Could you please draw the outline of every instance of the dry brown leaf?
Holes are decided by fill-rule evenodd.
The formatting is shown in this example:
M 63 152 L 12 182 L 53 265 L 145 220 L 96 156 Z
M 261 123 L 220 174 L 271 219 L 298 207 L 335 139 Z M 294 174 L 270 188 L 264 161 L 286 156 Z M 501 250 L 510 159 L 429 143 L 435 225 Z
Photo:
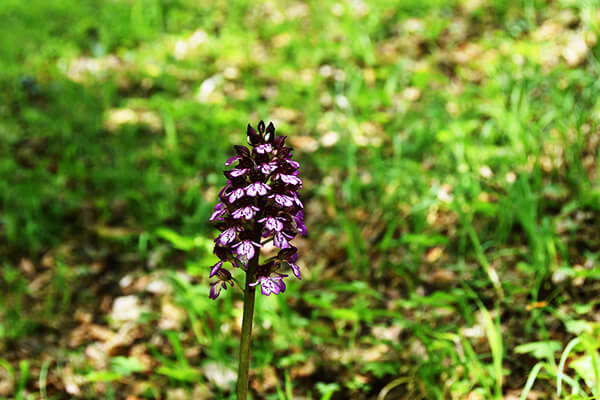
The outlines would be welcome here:
M 338 133 L 334 131 L 330 131 L 321 137 L 320 141 L 323 147 L 324 147 L 328 148 L 333 146 L 338 142 L 339 138 L 340 137 Z
M 54 266 L 55 264 L 55 259 L 54 255 L 50 252 L 49 252 L 43 255 L 40 265 L 46 268 L 50 268 Z
M 4 368 L 0 368 L 0 396 L 4 397 L 8 397 L 8 396 L 13 394 L 14 386 L 14 380 L 8 371 Z
M 269 365 L 262 369 L 259 377 L 252 379 L 251 385 L 253 389 L 259 393 L 264 393 L 273 389 L 277 386 L 278 378 L 275 369 Z
M 528 400 L 533 400 L 546 399 L 548 395 L 544 393 L 536 390 L 530 390 L 526 398 Z M 505 396 L 504 395 L 504 400 L 519 400 L 521 395 L 521 390 L 509 390 Z
M 119 330 L 116 334 L 112 336 L 109 340 L 104 343 L 104 348 L 107 354 L 111 355 L 115 353 L 117 349 L 121 347 L 125 347 L 130 345 L 137 339 L 143 336 L 142 329 L 134 322 L 129 321 L 125 323 Z
M 120 59 L 114 55 L 109 55 L 103 58 L 91 57 L 81 57 L 73 59 L 68 66 L 67 74 L 68 78 L 75 82 L 80 83 L 85 83 L 89 77 L 96 77 L 106 72 L 114 71 L 122 67 L 122 63 Z
M 186 39 L 182 39 L 178 40 L 175 44 L 174 53 L 175 58 L 179 60 L 185 59 L 191 54 L 200 46 L 208 40 L 209 38 L 206 32 L 202 30 L 196 30 L 190 37 Z
M 533 32 L 532 37 L 537 41 L 547 41 L 552 40 L 556 38 L 563 33 L 563 29 L 562 25 L 555 21 L 551 20 L 547 20 L 537 29 Z
M 311 359 L 308 360 L 308 361 L 299 367 L 292 367 L 291 370 L 291 375 L 292 379 L 299 377 L 304 377 L 311 376 L 316 370 L 316 366 L 315 362 Z
M 384 360 L 389 353 L 390 355 L 390 347 L 382 342 L 373 346 L 365 348 L 356 347 L 352 349 L 336 349 L 329 351 L 326 355 L 327 358 L 331 360 L 346 363 L 354 361 L 359 361 L 372 362 Z
M 418 100 L 421 96 L 421 90 L 415 87 L 408 87 L 402 92 L 402 96 L 406 101 L 413 102 Z
M 114 323 L 118 325 L 124 322 L 136 321 L 143 312 L 147 310 L 147 307 L 143 306 L 137 296 L 133 295 L 114 298 L 112 310 L 109 316 Z
M 449 284 L 455 283 L 457 279 L 456 275 L 453 271 L 446 269 L 438 269 L 429 274 L 427 278 L 428 283 L 436 285 L 440 285 L 445 286 Z
M 188 400 L 189 398 L 188 394 L 186 393 L 185 389 L 181 388 L 177 388 L 175 389 L 169 389 L 167 390 L 166 399 L 169 400 Z
M 115 227 L 99 225 L 96 225 L 91 228 L 101 237 L 110 238 L 123 238 L 138 235 L 142 232 L 138 229 L 134 229 L 126 227 Z
M 161 318 L 158 324 L 158 328 L 166 330 L 172 330 L 179 331 L 185 321 L 187 316 L 185 310 L 172 304 L 167 302 L 162 305 L 161 310 Z
M 319 144 L 317 140 L 312 137 L 308 136 L 293 136 L 288 139 L 291 145 L 298 150 L 302 152 L 310 153 L 315 151 L 319 148 Z
M 590 48 L 594 46 L 597 40 L 596 36 L 592 33 L 579 32 L 570 37 L 562 52 L 563 57 L 569 66 L 574 67 L 580 65 L 587 57 L 590 51 Z
M 89 333 L 91 338 L 96 340 L 105 341 L 109 340 L 110 339 L 114 336 L 114 332 L 108 328 L 100 325 L 92 324 L 89 328 Z
M 87 346 L 85 350 L 85 354 L 91 365 L 94 369 L 99 370 L 104 370 L 108 364 L 108 356 L 102 344 L 97 342 Z
M 199 384 L 194 387 L 194 389 L 192 395 L 193 400 L 194 399 L 210 399 L 214 398 L 214 396 L 206 384 Z
M 481 55 L 483 51 L 482 47 L 476 44 L 472 43 L 466 43 L 458 48 L 453 54 L 453 59 L 456 63 L 460 64 L 464 64 L 473 61 Z
M 143 365 L 145 372 L 151 369 L 154 363 L 154 359 L 147 352 L 147 344 L 143 343 L 132 346 L 129 352 L 129 356 L 137 359 Z M 186 356 L 187 358 L 187 353 Z
M 28 285 L 28 289 L 30 293 L 34 296 L 50 281 L 54 273 L 53 271 L 49 270 L 37 275 L 35 279 Z
M 78 308 L 75 312 L 75 313 L 74 317 L 76 321 L 83 324 L 90 324 L 93 318 L 93 315 L 89 312 L 80 308 Z
M 372 335 L 377 339 L 382 340 L 388 340 L 398 344 L 400 334 L 403 330 L 403 327 L 399 325 L 389 325 L 391 326 L 383 325 L 378 325 L 371 328 Z
M 165 280 L 159 278 L 153 280 L 149 282 L 145 288 L 145 290 L 153 294 L 158 295 L 163 295 L 168 294 L 172 292 L 172 286 L 168 284 Z
M 439 247 L 434 247 L 428 250 L 425 257 L 426 261 L 430 263 L 433 263 L 437 261 L 442 257 L 444 253 L 444 249 L 443 248 L 438 246 Z
M 484 400 L 484 397 L 480 394 L 476 392 L 471 392 L 467 395 L 466 400 Z
M 237 379 L 237 375 L 236 371 L 226 365 L 214 362 L 209 362 L 204 365 L 204 373 L 206 378 L 212 383 L 219 388 L 223 390 L 227 390 L 234 384 Z
M 63 369 L 62 379 L 66 392 L 74 396 L 78 396 L 82 394 L 80 386 L 85 383 L 85 378 L 79 375 L 75 375 L 70 367 L 68 366 Z
M 69 337 L 68 344 L 71 348 L 75 348 L 80 346 L 84 343 L 93 340 L 99 340 L 103 342 L 108 340 L 114 335 L 113 331 L 105 327 L 93 324 L 83 324 L 74 329 L 71 333 Z
M 35 274 L 35 266 L 31 260 L 27 258 L 22 258 L 19 264 L 19 269 L 27 276 L 31 276 Z

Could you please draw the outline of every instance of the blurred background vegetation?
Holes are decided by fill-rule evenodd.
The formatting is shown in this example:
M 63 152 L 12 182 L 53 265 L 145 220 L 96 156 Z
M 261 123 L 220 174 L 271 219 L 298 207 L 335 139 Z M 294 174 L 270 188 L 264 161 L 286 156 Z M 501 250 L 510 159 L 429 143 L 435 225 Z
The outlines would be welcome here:
M 0 399 L 232 399 L 241 316 L 241 294 L 230 289 L 215 303 L 208 298 L 208 274 L 215 231 L 208 219 L 223 181 L 222 168 L 233 144 L 243 143 L 246 123 L 272 119 L 280 134 L 288 135 L 302 168 L 309 237 L 297 240 L 304 280 L 291 282 L 284 296 L 259 297 L 256 322 L 251 384 L 255 399 L 582 399 L 600 396 L 600 262 L 600 192 L 598 150 L 600 139 L 599 0 L 312 0 L 308 1 L 188 0 L 1 0 L 0 15 Z

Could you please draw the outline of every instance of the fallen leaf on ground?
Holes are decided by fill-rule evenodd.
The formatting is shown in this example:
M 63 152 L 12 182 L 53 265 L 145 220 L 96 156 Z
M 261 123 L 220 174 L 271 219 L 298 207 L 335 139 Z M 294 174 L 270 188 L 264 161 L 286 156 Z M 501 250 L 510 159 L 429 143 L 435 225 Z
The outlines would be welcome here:
M 221 363 L 213 362 L 208 362 L 204 364 L 204 373 L 206 378 L 212 383 L 220 389 L 225 390 L 230 389 L 237 379 L 237 373 L 231 368 Z

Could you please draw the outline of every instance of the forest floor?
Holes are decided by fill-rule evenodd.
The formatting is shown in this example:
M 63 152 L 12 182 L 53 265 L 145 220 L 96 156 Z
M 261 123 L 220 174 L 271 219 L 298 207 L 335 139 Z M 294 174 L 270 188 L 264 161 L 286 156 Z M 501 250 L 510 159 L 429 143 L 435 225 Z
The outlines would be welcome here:
M 254 399 L 411 399 L 600 399 L 600 162 L 600 62 L 600 4 L 595 0 L 375 0 L 371 1 L 117 0 L 100 2 L 76 0 L 3 0 L 0 4 L 0 378 L 0 399 L 233 399 L 242 306 L 240 290 L 225 290 L 217 301 L 208 299 L 208 280 L 215 230 L 208 220 L 225 179 L 221 171 L 235 144 L 245 143 L 245 124 L 272 120 L 293 147 L 301 168 L 308 237 L 296 239 L 304 279 L 290 282 L 285 294 L 258 298 L 253 345 L 251 388 Z

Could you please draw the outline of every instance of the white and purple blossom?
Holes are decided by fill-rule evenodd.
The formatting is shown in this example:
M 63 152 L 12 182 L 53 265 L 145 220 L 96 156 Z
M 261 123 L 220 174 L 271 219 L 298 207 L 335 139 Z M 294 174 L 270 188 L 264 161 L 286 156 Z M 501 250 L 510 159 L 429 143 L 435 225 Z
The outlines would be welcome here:
M 232 181 L 228 180 L 227 184 L 222 188 L 218 194 L 219 198 L 221 198 L 225 193 L 231 189 L 231 182 Z
M 254 246 L 259 248 L 263 246 L 261 244 L 250 240 L 245 240 L 235 244 L 231 248 L 237 248 L 237 255 L 242 257 L 243 256 L 248 260 L 253 258 L 255 254 L 255 250 Z
M 247 206 L 236 210 L 232 212 L 231 216 L 235 219 L 239 219 L 243 217 L 244 219 L 249 220 L 253 218 L 256 212 L 260 210 L 258 207 L 254 206 Z
M 257 221 L 261 223 L 263 222 L 265 223 L 264 228 L 269 232 L 270 232 L 274 231 L 279 232 L 283 229 L 284 225 L 283 224 L 284 218 L 278 217 L 268 216 L 270 217 L 263 218 Z
M 292 269 L 293 274 L 297 277 L 297 279 L 301 280 L 302 279 L 301 277 L 300 270 L 297 264 L 290 262 L 289 264 L 291 269 Z
M 243 189 L 239 188 L 234 190 L 229 194 L 229 203 L 233 203 L 244 196 L 245 192 Z
M 224 203 L 218 203 L 214 208 L 214 210 L 209 220 L 212 221 L 219 219 L 224 215 L 227 213 L 227 209 Z
M 274 161 L 270 162 L 266 162 L 260 165 L 260 170 L 263 174 L 268 175 L 275 171 L 278 167 L 278 163 Z
M 209 297 L 214 300 L 219 296 L 221 289 L 227 289 L 227 282 L 233 287 L 233 278 L 231 274 L 227 269 L 219 268 L 211 277 L 214 275 L 216 276 L 218 280 L 210 284 Z
M 285 292 L 286 286 L 282 278 L 288 275 L 278 274 L 274 276 L 260 276 L 256 282 L 250 284 L 250 286 L 255 286 L 259 284 L 261 285 L 261 294 L 268 296 L 271 294 L 277 294 Z
M 217 274 L 220 269 L 221 269 L 224 262 L 223 261 L 219 261 L 211 268 L 211 272 L 210 273 L 209 278 L 213 277 L 216 273 Z
M 269 153 L 273 152 L 273 148 L 271 144 L 269 143 L 265 143 L 267 144 L 262 144 L 255 147 L 256 152 L 260 154 Z
M 298 257 L 297 249 L 293 246 L 289 246 L 288 248 L 280 250 L 276 259 L 280 262 L 287 264 L 290 268 L 295 276 L 300 280 L 302 280 L 299 266 L 296 264 Z
M 295 220 L 297 230 L 300 235 L 305 236 L 307 232 L 306 227 L 304 221 L 304 214 L 302 210 L 299 210 L 294 217 L 294 222 Z
M 271 188 L 270 186 L 264 183 L 260 182 L 256 182 L 249 184 L 245 189 L 247 195 L 253 197 L 257 195 L 264 196 L 266 195 Z
M 294 198 L 283 194 L 275 194 L 268 197 L 270 198 L 274 198 L 275 203 L 276 203 L 282 207 L 292 207 L 294 204 Z
M 237 161 L 243 158 L 239 155 L 238 155 L 230 157 L 225 163 L 225 166 L 229 166 L 236 161 Z
M 237 233 L 237 232 L 240 228 L 236 226 L 232 226 L 232 227 L 227 229 L 221 233 L 217 239 L 221 245 L 221 246 L 225 246 L 235 240 Z
M 301 179 L 294 175 L 289 175 L 280 173 L 278 174 L 277 174 L 275 178 L 280 180 L 286 183 L 294 185 L 299 185 L 303 184 Z
M 286 159 L 286 162 L 292 166 L 293 168 L 298 169 L 300 166 L 300 164 L 296 161 L 290 159 Z
M 231 176 L 235 177 L 239 177 L 245 175 L 249 170 L 248 168 L 244 168 L 242 169 L 234 169 L 230 171 Z
M 294 193 L 293 198 L 294 203 L 300 208 L 298 209 L 303 209 L 304 207 L 302 203 L 298 197 L 296 193 Z
M 273 236 L 273 244 L 277 247 L 281 249 L 284 249 L 290 247 L 288 240 L 289 239 L 293 237 L 283 232 L 280 231 L 275 233 Z
M 233 276 L 223 265 L 228 262 L 257 277 L 252 287 L 260 284 L 262 295 L 278 294 L 285 291 L 284 277 L 289 276 L 276 272 L 283 266 L 288 267 L 297 278 L 301 279 L 300 270 L 296 263 L 298 250 L 290 243 L 297 234 L 306 235 L 303 207 L 297 193 L 302 187 L 302 180 L 298 175 L 299 163 L 291 159 L 293 149 L 285 146 L 285 136 L 275 136 L 275 129 L 272 123 L 267 126 L 261 120 L 257 130 L 248 125 L 247 136 L 250 148 L 243 146 L 234 146 L 236 154 L 228 159 L 224 165 L 234 167 L 225 171 L 228 181 L 218 195 L 220 201 L 215 207 L 210 218 L 221 232 L 215 240 L 214 254 L 220 259 L 211 267 L 210 278 L 217 280 L 210 284 L 210 298 L 217 299 L 222 289 L 227 289 L 227 283 L 233 285 Z M 278 256 L 270 258 L 262 264 L 259 261 L 260 238 L 272 239 L 274 245 L 280 249 Z

